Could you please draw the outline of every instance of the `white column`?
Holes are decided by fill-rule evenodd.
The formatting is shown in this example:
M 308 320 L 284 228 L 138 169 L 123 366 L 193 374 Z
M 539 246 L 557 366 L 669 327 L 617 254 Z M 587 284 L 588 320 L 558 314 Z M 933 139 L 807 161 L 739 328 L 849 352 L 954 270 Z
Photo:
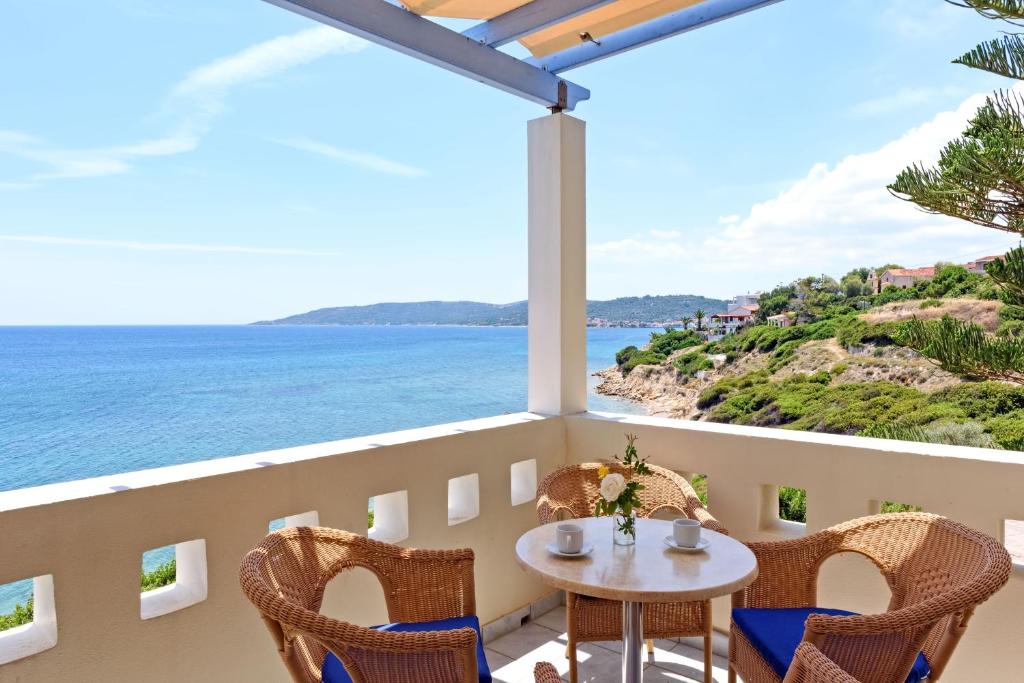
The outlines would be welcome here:
M 528 121 L 529 271 L 529 380 L 528 407 L 530 411 L 547 414 L 569 414 L 585 411 L 587 406 L 586 343 L 586 223 L 585 200 L 585 122 L 562 113 Z

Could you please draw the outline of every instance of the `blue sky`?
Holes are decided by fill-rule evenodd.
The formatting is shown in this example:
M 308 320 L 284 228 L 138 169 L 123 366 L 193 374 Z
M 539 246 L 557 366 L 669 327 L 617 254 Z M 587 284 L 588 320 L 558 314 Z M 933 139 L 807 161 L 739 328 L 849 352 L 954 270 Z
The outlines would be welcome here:
M 280 316 L 325 306 L 432 299 L 518 300 L 526 297 L 525 122 L 546 112 L 536 105 L 318 25 L 259 0 L 94 0 L 11 3 L 0 26 L 0 103 L 0 324 L 235 323 Z M 905 163 L 932 158 L 977 106 L 976 95 L 1006 85 L 999 79 L 950 64 L 950 59 L 997 32 L 997 25 L 939 0 L 788 0 L 763 10 L 567 73 L 593 94 L 575 113 L 588 122 L 589 297 L 645 294 L 694 293 L 720 297 L 768 287 L 801 275 L 894 261 L 910 266 L 996 253 L 1017 241 L 993 231 L 925 215 L 888 196 L 883 186 Z

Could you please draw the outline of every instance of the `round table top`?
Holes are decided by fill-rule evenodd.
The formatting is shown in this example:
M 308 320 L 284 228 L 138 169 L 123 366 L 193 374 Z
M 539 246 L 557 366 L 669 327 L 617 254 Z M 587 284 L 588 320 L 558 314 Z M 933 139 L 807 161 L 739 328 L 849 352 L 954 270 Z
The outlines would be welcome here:
M 636 543 L 631 546 L 614 545 L 612 539 L 612 517 L 566 520 L 583 526 L 585 544 L 593 544 L 593 551 L 585 557 L 565 558 L 549 553 L 547 545 L 555 542 L 555 522 L 529 530 L 516 543 L 516 559 L 524 569 L 554 587 L 593 597 L 629 602 L 684 602 L 705 600 L 733 593 L 752 583 L 758 574 L 757 559 L 746 546 L 735 539 L 707 529 L 701 529 L 702 537 L 711 543 L 704 552 L 686 553 L 672 550 L 664 544 L 664 538 L 672 534 L 672 521 L 638 518 Z

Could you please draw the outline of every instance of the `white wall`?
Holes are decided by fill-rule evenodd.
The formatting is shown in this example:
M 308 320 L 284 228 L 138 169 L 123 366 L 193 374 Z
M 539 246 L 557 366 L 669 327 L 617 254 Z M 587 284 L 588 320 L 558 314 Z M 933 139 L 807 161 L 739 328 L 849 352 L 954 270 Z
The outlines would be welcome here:
M 529 480 L 533 469 L 523 461 L 536 460 L 538 479 L 562 463 L 606 459 L 623 445 L 625 432 L 638 433 L 640 453 L 673 470 L 709 475 L 710 509 L 740 539 L 784 538 L 805 529 L 775 522 L 773 485 L 790 485 L 808 489 L 808 529 L 817 529 L 874 511 L 873 501 L 890 500 L 920 505 L 1000 537 L 1004 519 L 1024 519 L 1024 459 L 1023 454 L 628 416 L 589 414 L 551 418 L 526 413 L 10 492 L 0 493 L 0 582 L 52 575 L 58 638 L 55 647 L 0 667 L 1 681 L 282 681 L 285 673 L 255 610 L 238 589 L 239 558 L 265 535 L 269 520 L 316 511 L 321 524 L 365 533 L 367 501 L 370 496 L 406 490 L 405 501 L 387 508 L 409 511 L 404 546 L 475 548 L 478 612 L 485 623 L 516 611 L 550 591 L 521 572 L 512 556 L 515 539 L 536 522 L 534 501 L 525 499 L 523 480 L 513 485 L 513 471 Z M 979 609 L 944 679 L 951 681 L 1016 681 L 1024 664 L 1021 650 L 1024 577 L 1018 569 L 1007 587 Z M 142 552 L 153 547 L 199 539 L 206 541 L 207 597 L 191 607 L 145 620 L 140 617 L 139 573 Z M 888 598 L 883 581 L 866 563 L 834 559 L 824 566 L 822 598 L 827 604 L 868 612 L 884 609 Z M 366 574 L 343 579 L 327 591 L 324 611 L 359 623 L 379 623 L 384 617 L 382 596 Z M 479 516 L 449 526 L 448 480 L 478 474 Z M 716 603 L 716 626 L 728 627 L 728 598 Z M 466 481 L 451 487 L 464 500 Z
M 507 416 L 4 493 L 0 493 L 0 583 L 44 575 L 53 576 L 58 638 L 56 647 L 0 667 L 0 681 L 282 681 L 286 676 L 266 629 L 239 589 L 238 568 L 242 555 L 264 537 L 270 520 L 316 510 L 322 525 L 366 533 L 368 497 L 400 490 L 408 491 L 408 536 L 402 545 L 435 548 L 473 547 L 476 551 L 477 606 L 482 622 L 490 621 L 530 603 L 550 591 L 520 571 L 513 555 L 514 541 L 536 521 L 534 504 L 517 487 L 518 506 L 512 506 L 512 465 L 533 458 L 543 473 L 564 461 L 564 424 L 527 413 Z M 204 538 L 209 589 L 206 599 L 190 607 L 151 619 L 141 619 L 139 584 L 142 552 L 158 546 Z M 368 625 L 385 621 L 380 591 L 365 573 L 348 578 L 328 590 L 324 611 Z M 479 516 L 461 523 L 449 526 L 448 480 L 478 473 Z M 0 632 L 0 656 L 6 645 Z

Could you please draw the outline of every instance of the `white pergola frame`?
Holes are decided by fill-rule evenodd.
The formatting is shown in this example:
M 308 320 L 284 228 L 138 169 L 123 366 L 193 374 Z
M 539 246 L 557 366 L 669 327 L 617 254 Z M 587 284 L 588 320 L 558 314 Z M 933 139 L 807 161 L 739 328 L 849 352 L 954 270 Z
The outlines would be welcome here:
M 544 57 L 521 60 L 496 49 L 503 45 L 607 4 L 615 0 L 536 0 L 459 33 L 404 9 L 394 0 L 265 0 L 273 4 L 532 101 L 556 111 L 572 111 L 580 101 L 590 99 L 589 90 L 557 76 L 562 72 L 781 1 L 777 0 L 708 0 L 596 40 L 581 40 L 581 44 Z

